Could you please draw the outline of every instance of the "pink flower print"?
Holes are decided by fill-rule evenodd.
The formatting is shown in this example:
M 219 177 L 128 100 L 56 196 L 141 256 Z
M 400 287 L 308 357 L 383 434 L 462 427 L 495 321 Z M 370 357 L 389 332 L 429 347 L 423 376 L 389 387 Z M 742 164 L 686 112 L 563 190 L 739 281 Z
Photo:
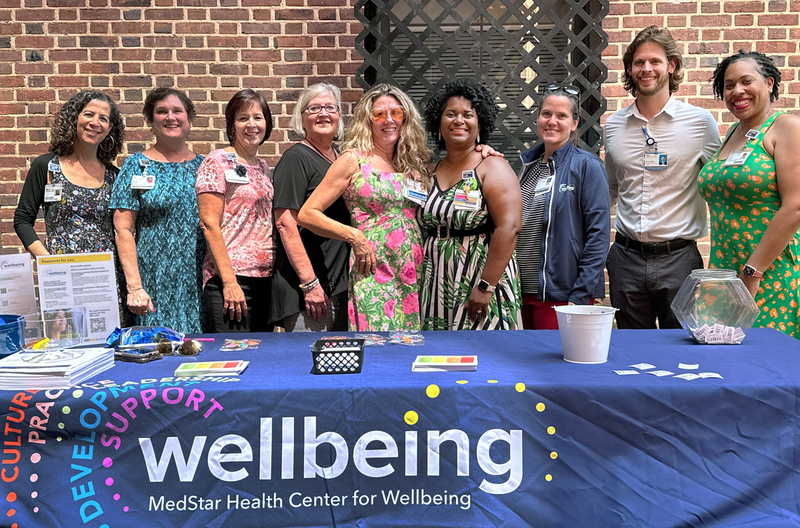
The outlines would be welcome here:
M 368 213 L 361 211 L 354 213 L 353 217 L 356 223 L 360 224 L 364 222 L 370 216 Z
M 392 182 L 395 190 L 395 192 L 400 193 L 402 192 L 402 183 L 396 180 Z
M 390 180 L 394 179 L 394 174 L 391 172 L 380 172 L 380 179 L 383 180 Z
M 368 163 L 366 163 L 362 165 L 362 174 L 365 179 L 368 178 L 371 172 L 371 165 Z
M 358 196 L 367 197 L 371 196 L 373 190 L 369 183 L 365 182 L 364 183 L 357 193 Z
M 384 303 L 383 307 L 385 315 L 390 318 L 393 318 L 396 304 L 396 300 L 392 299 L 390 299 Z
M 390 232 L 387 238 L 387 246 L 393 250 L 397 250 L 406 238 L 406 236 L 403 230 L 398 228 Z
M 376 214 L 376 215 L 380 215 L 383 211 L 383 207 L 381 204 L 377 203 L 370 203 L 366 206 Z
M 403 212 L 406 217 L 410 219 L 416 219 L 417 207 L 409 207 L 407 208 L 403 208 Z
M 419 304 L 418 293 L 414 292 L 405 297 L 402 302 L 402 307 L 403 313 L 407 315 L 417 313 L 419 312 Z
M 348 304 L 348 316 L 350 325 L 354 327 L 355 325 L 355 305 L 353 301 L 349 301 Z
M 406 263 L 401 270 L 400 277 L 402 282 L 407 285 L 413 285 L 416 281 L 416 266 L 412 263 Z
M 421 265 L 423 261 L 424 255 L 423 249 L 420 244 L 412 243 L 412 250 L 413 262 L 417 265 Z
M 394 276 L 390 267 L 385 263 L 380 263 L 377 268 L 374 276 L 376 281 L 381 284 L 385 284 L 392 280 Z
M 357 329 L 362 331 L 368 329 L 367 318 L 366 320 L 366 315 L 362 313 L 359 313 L 358 316 L 359 321 Z

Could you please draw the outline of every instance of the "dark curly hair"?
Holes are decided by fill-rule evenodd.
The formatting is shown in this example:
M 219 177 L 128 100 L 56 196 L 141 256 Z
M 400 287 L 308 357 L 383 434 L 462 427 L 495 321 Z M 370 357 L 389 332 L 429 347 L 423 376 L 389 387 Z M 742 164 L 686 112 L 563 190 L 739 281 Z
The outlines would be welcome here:
M 227 104 L 225 111 L 226 127 L 226 131 L 230 145 L 234 145 L 235 141 L 235 123 L 236 113 L 248 107 L 252 104 L 259 104 L 266 122 L 266 129 L 264 137 L 261 142 L 262 145 L 269 137 L 273 128 L 273 122 L 271 113 L 266 98 L 261 94 L 251 89 L 243 89 L 233 95 Z
M 623 56 L 624 71 L 623 76 L 624 88 L 631 93 L 632 96 L 636 97 L 636 87 L 634 81 L 629 73 L 632 66 L 634 56 L 639 46 L 644 43 L 651 42 L 659 45 L 664 49 L 667 61 L 669 63 L 674 60 L 676 65 L 673 73 L 669 75 L 669 89 L 670 93 L 676 92 L 680 84 L 683 80 L 684 75 L 682 71 L 683 67 L 683 59 L 677 43 L 672 36 L 668 29 L 652 25 L 639 32 L 631 43 L 627 48 Z
M 176 96 L 180 101 L 186 112 L 190 123 L 192 122 L 196 115 L 194 104 L 185 93 L 170 87 L 160 87 L 150 91 L 145 100 L 142 111 L 143 116 L 148 125 L 152 124 L 154 117 L 154 113 L 156 104 L 172 95 Z
M 499 109 L 493 97 L 486 87 L 469 79 L 460 78 L 447 83 L 441 90 L 430 98 L 425 105 L 423 113 L 426 123 L 426 129 L 433 137 L 439 150 L 446 150 L 445 142 L 440 136 L 441 117 L 450 98 L 460 96 L 470 101 L 477 116 L 484 142 L 495 128 L 495 121 L 499 113 Z
M 713 91 L 716 98 L 722 101 L 724 92 L 725 74 L 728 66 L 740 60 L 747 60 L 752 62 L 757 70 L 765 81 L 770 78 L 774 79 L 774 83 L 770 95 L 770 103 L 778 99 L 779 88 L 779 84 L 781 80 L 781 73 L 774 64 L 771 58 L 757 51 L 746 52 L 740 49 L 737 53 L 722 60 L 715 68 L 711 81 L 713 84 Z
M 107 95 L 101 92 L 93 90 L 84 90 L 71 97 L 62 107 L 53 124 L 50 134 L 50 146 L 49 151 L 59 156 L 67 156 L 73 154 L 78 117 L 83 110 L 91 101 L 96 100 L 107 103 L 110 108 L 110 128 L 108 134 L 100 144 L 97 150 L 97 158 L 108 167 L 113 166 L 113 162 L 122 151 L 125 125 L 122 118 L 113 100 Z

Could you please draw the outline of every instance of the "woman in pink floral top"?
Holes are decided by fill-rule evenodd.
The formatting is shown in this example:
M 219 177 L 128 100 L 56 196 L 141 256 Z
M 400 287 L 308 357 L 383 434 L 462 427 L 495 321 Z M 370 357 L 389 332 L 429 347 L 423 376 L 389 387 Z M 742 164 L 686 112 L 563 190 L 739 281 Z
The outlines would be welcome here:
M 257 157 L 259 147 L 269 136 L 272 129 L 271 113 L 264 96 L 246 88 L 234 95 L 226 106 L 226 130 L 231 147 L 210 152 L 198 169 L 196 187 L 201 227 L 208 243 L 208 251 L 203 264 L 205 327 L 206 332 L 269 332 L 270 280 L 273 269 L 274 254 L 272 212 L 273 188 L 269 168 L 266 161 Z
M 420 317 L 417 270 L 423 259 L 420 228 L 416 220 L 417 204 L 405 197 L 404 188 L 420 184 L 423 197 L 428 185 L 426 163 L 430 155 L 419 112 L 409 97 L 396 87 L 381 83 L 365 93 L 357 105 L 346 131 L 345 151 L 332 165 L 324 179 L 300 210 L 297 222 L 319 235 L 346 241 L 352 246 L 349 286 L 349 326 L 352 331 L 382 331 L 402 329 L 420 329 Z M 350 209 L 352 227 L 330 219 L 322 213 L 341 195 Z

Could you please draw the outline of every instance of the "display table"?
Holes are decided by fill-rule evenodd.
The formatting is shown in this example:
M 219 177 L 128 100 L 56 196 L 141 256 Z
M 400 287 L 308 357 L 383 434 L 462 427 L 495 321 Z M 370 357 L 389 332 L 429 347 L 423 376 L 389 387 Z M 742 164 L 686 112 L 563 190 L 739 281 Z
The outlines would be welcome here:
M 260 349 L 248 352 L 220 352 L 221 335 L 194 358 L 169 357 L 145 365 L 121 363 L 80 388 L 49 392 L 1 392 L 4 441 L 0 526 L 37 527 L 387 527 L 391 526 L 514 527 L 783 527 L 800 525 L 800 342 L 770 329 L 755 329 L 740 346 L 695 346 L 682 331 L 613 331 L 608 363 L 578 366 L 562 361 L 558 331 L 428 332 L 424 347 L 390 346 L 367 348 L 361 375 L 310 375 L 312 334 L 260 334 Z M 181 362 L 245 358 L 251 364 L 242 377 L 172 378 Z M 421 354 L 478 354 L 477 372 L 411 373 L 412 359 Z M 687 379 L 673 377 L 685 373 L 722 375 Z M 647 371 L 628 368 L 642 362 L 655 366 Z M 646 372 L 659 369 L 674 373 L 660 377 Z M 639 374 L 617 375 L 617 370 L 634 370 Z

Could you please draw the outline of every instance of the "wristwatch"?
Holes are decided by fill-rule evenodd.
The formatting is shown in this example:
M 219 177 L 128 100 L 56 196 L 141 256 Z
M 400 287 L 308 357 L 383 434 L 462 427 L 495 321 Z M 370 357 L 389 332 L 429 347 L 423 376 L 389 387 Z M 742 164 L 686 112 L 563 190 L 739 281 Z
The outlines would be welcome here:
M 484 292 L 490 292 L 490 293 L 495 291 L 496 287 L 491 285 L 486 281 L 484 279 L 480 279 L 479 283 L 478 284 L 478 289 Z
M 763 272 L 756 270 L 753 266 L 749 264 L 745 264 L 742 270 L 742 272 L 746 277 L 760 278 L 763 276 Z

